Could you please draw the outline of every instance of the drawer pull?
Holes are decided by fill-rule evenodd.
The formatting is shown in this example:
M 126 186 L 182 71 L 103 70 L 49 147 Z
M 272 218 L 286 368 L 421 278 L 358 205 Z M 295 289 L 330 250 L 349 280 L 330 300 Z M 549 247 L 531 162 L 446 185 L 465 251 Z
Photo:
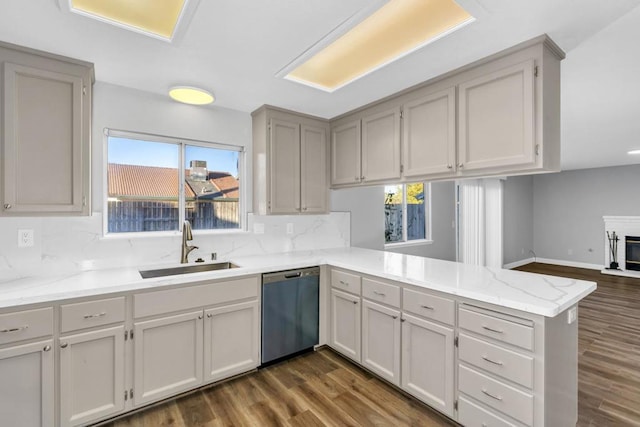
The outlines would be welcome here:
M 51 350 L 51 346 L 50 345 L 46 345 L 43 349 L 44 352 L 47 352 Z
M 380 296 L 385 296 L 385 293 L 377 291 L 373 291 L 374 294 Z
M 105 312 L 100 312 L 102 313 L 83 315 L 84 319 L 87 319 L 98 318 L 106 316 L 107 313 Z
M 345 286 L 349 286 L 349 282 L 346 282 L 342 280 L 340 280 L 339 283 Z
M 399 317 L 396 315 L 392 316 L 393 319 L 395 320 Z
M 28 325 L 24 325 L 24 326 L 0 330 L 0 333 L 9 333 L 16 332 L 28 329 L 29 327 Z
M 501 401 L 504 399 L 500 396 L 497 396 L 491 393 L 484 389 L 482 389 L 482 392 L 486 395 L 496 400 Z
M 60 347 L 63 348 L 63 349 L 68 347 L 68 343 L 61 343 Z
M 425 305 L 421 305 L 420 307 L 421 307 L 428 310 L 434 310 L 434 307 Z
M 492 360 L 485 356 L 482 356 L 482 359 L 490 363 L 501 366 L 503 365 L 503 362 L 499 361 L 496 361 Z
M 504 332 L 505 331 L 494 329 L 493 329 L 484 325 L 483 324 L 482 328 L 488 331 L 496 333 L 503 334 Z

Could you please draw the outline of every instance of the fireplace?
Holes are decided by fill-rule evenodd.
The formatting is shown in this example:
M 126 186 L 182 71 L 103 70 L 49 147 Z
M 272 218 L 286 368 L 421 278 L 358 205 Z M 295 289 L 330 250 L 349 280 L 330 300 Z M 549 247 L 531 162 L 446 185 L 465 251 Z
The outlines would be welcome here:
M 640 271 L 640 236 L 626 236 L 625 241 L 625 251 L 626 259 L 625 264 L 627 270 L 631 270 Z

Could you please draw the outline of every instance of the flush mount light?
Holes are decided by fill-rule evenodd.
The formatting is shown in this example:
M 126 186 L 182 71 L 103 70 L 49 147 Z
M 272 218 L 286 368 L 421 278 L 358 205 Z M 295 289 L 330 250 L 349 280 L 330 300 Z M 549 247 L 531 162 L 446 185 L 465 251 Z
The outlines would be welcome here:
M 322 47 L 315 47 L 280 72 L 287 79 L 330 92 L 334 91 L 462 27 L 476 19 L 453 0 L 390 0 L 365 19 L 335 40 Z
M 179 32 L 183 31 L 194 12 L 199 0 L 107 0 L 58 0 L 62 9 L 126 29 L 167 41 L 174 41 Z
M 169 89 L 169 96 L 176 101 L 193 105 L 204 105 L 213 103 L 215 99 L 212 93 L 199 88 L 186 86 L 176 86 Z
M 628 151 L 629 156 L 630 155 L 640 155 L 640 149 L 636 149 L 638 150 L 634 150 Z

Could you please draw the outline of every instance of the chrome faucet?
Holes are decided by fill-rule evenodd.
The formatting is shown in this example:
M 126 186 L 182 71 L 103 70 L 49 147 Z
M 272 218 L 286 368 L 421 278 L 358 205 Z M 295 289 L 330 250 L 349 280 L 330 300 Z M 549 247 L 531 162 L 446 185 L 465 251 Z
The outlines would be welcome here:
M 189 246 L 186 242 L 193 240 L 191 225 L 189 221 L 185 220 L 183 224 L 182 235 L 181 261 L 182 264 L 188 263 L 188 254 L 193 250 L 199 248 L 196 246 Z

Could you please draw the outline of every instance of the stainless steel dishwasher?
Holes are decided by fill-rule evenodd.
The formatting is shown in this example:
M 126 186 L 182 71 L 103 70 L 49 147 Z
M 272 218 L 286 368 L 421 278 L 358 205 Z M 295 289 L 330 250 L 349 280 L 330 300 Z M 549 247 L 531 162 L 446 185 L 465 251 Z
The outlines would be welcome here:
M 263 365 L 307 350 L 318 344 L 319 324 L 319 281 L 320 267 L 302 269 L 263 274 L 262 279 L 262 330 L 261 361 Z

